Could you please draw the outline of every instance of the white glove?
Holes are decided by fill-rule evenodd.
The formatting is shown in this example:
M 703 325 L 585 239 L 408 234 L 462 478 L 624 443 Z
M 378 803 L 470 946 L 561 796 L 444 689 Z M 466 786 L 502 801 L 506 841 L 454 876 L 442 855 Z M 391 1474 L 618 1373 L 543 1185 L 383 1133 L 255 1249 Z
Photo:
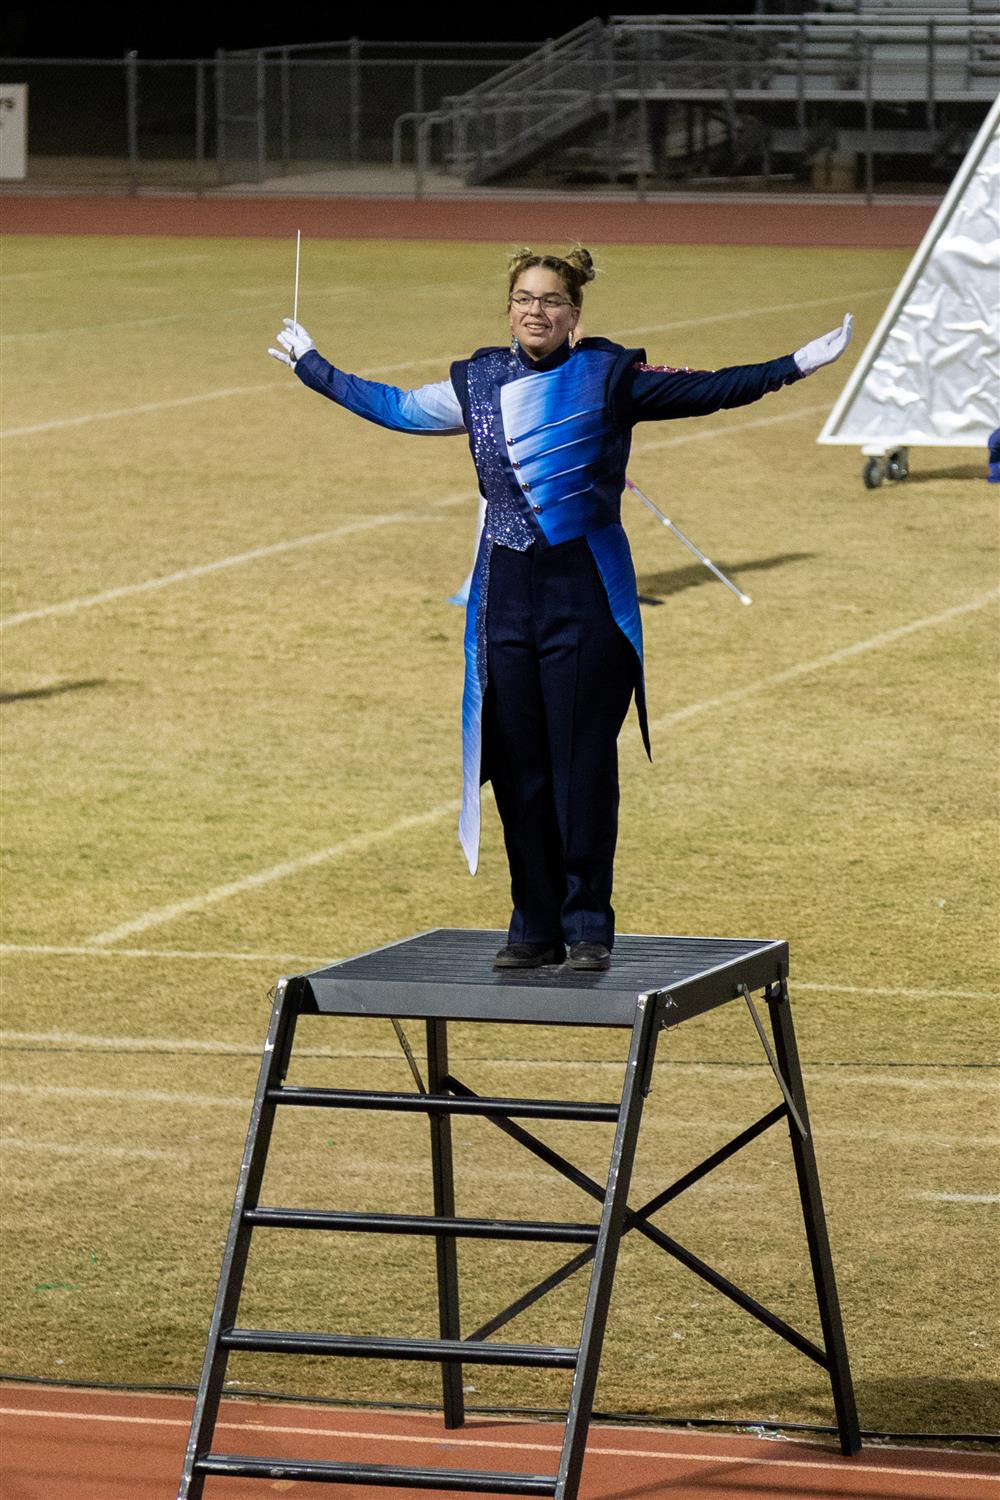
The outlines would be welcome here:
M 277 342 L 282 346 L 281 350 L 269 347 L 267 353 L 293 370 L 297 362 L 304 354 L 315 347 L 313 340 L 303 326 L 289 318 L 283 318 L 284 330 L 276 335 Z
M 846 348 L 852 336 L 853 317 L 849 312 L 845 317 L 842 326 L 809 343 L 794 353 L 793 357 L 798 368 L 802 375 L 808 375 L 839 358 Z

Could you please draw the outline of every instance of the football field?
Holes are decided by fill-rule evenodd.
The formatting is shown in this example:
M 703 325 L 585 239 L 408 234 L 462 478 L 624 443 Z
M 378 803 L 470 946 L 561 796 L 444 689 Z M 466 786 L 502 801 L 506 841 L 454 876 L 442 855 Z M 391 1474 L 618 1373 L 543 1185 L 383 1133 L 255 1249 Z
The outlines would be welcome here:
M 3 554 L 5 1372 L 56 1380 L 188 1385 L 196 1381 L 273 984 L 277 978 L 435 926 L 504 927 L 509 911 L 503 846 L 488 791 L 480 874 L 470 879 L 456 841 L 463 612 L 447 602 L 469 569 L 475 539 L 476 483 L 465 438 L 413 438 L 365 424 L 310 392 L 264 352 L 291 305 L 293 245 L 273 240 L 17 236 L 4 244 Z M 621 740 L 622 814 L 615 900 L 619 931 L 788 938 L 793 1000 L 862 1425 L 880 1431 L 975 1433 L 997 1426 L 997 535 L 984 451 L 914 450 L 908 482 L 865 492 L 856 450 L 815 446 L 815 436 L 910 258 L 904 250 L 595 245 L 602 274 L 586 295 L 585 329 L 647 350 L 651 362 L 711 368 L 786 354 L 855 312 L 855 342 L 840 364 L 746 409 L 636 429 L 630 477 L 750 595 L 744 609 L 629 495 L 622 502 L 642 594 L 653 765 L 630 718 Z M 824 1374 L 635 1236 L 624 1245 L 597 1403 L 602 1412 L 829 1422 Z M 506 339 L 502 243 L 314 240 L 304 244 L 299 314 L 322 353 L 345 369 L 405 387 L 445 378 L 451 360 Z M 244 1322 L 358 1333 L 434 1334 L 433 1244 L 290 1233 L 254 1248 Z M 637 1162 L 635 1197 L 647 1198 L 776 1102 L 776 1089 L 746 1012 L 731 1006 L 672 1032 L 661 1047 Z M 816 1337 L 806 1253 L 785 1141 L 767 1137 L 659 1216 L 672 1235 Z M 429 1142 L 407 1119 L 295 1110 L 276 1135 L 267 1201 L 335 1208 L 428 1211 Z M 612 1098 L 620 1087 L 622 1039 L 602 1032 L 456 1027 L 452 1058 L 484 1092 Z M 478 1121 L 455 1127 L 460 1214 L 580 1219 L 587 1201 Z M 347 1398 L 435 1400 L 435 1368 L 256 1356 L 231 1361 L 234 1383 Z M 388 1021 L 303 1021 L 300 1082 L 406 1089 L 410 1075 Z M 464 1314 L 472 1328 L 559 1262 L 559 1247 L 461 1245 Z M 471 1375 L 469 1405 L 554 1407 L 566 1399 L 565 1375 L 482 1368 Z M 574 1341 L 585 1288 L 576 1277 L 511 1326 L 517 1340 Z M 600 1178 L 609 1142 L 557 1124 L 541 1132 Z

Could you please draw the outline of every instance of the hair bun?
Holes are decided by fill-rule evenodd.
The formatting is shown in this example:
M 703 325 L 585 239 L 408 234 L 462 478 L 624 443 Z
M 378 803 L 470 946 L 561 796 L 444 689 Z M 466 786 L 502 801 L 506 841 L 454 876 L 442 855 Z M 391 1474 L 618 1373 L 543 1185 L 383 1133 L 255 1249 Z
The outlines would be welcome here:
M 569 250 L 564 258 L 565 262 L 576 270 L 580 278 L 581 284 L 587 284 L 596 278 L 597 270 L 590 252 L 582 245 L 577 243 Z
M 536 258 L 532 249 L 523 245 L 512 254 L 507 267 L 508 276 L 513 277 L 519 273 L 525 262 L 530 261 Z

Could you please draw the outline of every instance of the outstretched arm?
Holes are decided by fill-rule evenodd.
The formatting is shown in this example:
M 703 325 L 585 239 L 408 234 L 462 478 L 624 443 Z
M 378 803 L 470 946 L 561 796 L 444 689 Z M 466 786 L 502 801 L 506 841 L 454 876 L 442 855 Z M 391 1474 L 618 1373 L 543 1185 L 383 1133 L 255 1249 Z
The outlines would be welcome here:
M 282 350 L 268 349 L 269 354 L 289 366 L 305 385 L 364 418 L 388 429 L 428 435 L 449 435 L 464 432 L 465 426 L 460 405 L 449 379 L 412 390 L 405 390 L 345 373 L 332 365 L 319 354 L 305 329 L 285 318 L 285 330 L 276 336 Z
M 698 371 L 641 365 L 634 368 L 627 417 L 633 422 L 695 416 L 752 403 L 766 394 L 798 380 L 840 357 L 851 337 L 852 317 L 848 314 L 840 328 L 804 346 L 794 354 L 757 364 L 729 367 L 714 371 Z

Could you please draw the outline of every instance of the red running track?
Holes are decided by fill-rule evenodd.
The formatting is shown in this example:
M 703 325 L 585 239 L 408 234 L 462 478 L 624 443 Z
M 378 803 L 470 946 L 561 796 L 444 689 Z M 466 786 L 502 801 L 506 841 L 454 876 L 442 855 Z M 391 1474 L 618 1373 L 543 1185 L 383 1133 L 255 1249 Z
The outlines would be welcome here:
M 531 243 L 582 239 L 594 243 L 769 245 L 813 247 L 917 247 L 938 206 L 927 201 L 875 203 L 780 199 L 618 201 L 543 197 L 535 200 L 464 198 L 416 201 L 396 198 L 318 198 L 40 195 L 4 194 L 2 223 L 5 233 L 255 237 L 289 237 L 296 229 L 313 238 L 454 240 Z
M 685 1430 L 594 1426 L 590 1434 L 580 1500 L 874 1500 L 999 1500 L 1000 1464 L 992 1455 L 935 1449 L 874 1446 L 847 1460 L 832 1446 Z M 191 1397 L 142 1395 L 8 1384 L 0 1390 L 2 1500 L 175 1500 L 192 1408 Z M 557 1465 L 561 1429 L 552 1424 L 476 1419 L 457 1432 L 445 1432 L 438 1416 L 257 1402 L 225 1400 L 216 1433 L 215 1449 L 280 1457 L 553 1473 Z M 371 1500 L 376 1494 L 400 1500 L 453 1500 L 453 1492 L 322 1484 L 283 1480 L 240 1480 L 209 1477 L 204 1500 L 263 1500 L 279 1494 L 298 1500 Z

